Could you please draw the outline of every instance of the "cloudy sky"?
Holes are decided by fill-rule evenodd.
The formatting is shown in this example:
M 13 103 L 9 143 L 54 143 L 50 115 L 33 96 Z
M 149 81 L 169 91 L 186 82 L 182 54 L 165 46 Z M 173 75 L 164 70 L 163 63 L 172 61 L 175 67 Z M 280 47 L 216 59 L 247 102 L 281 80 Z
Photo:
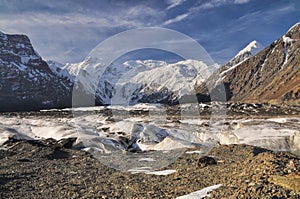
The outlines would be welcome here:
M 53 0 L 49 1 L 31 0 L 0 0 L 0 31 L 5 33 L 24 34 L 29 36 L 35 48 L 44 59 L 56 60 L 63 63 L 82 61 L 95 46 L 111 36 L 126 30 L 145 27 L 162 27 L 178 31 L 187 35 L 200 43 L 217 63 L 223 63 L 227 61 L 252 40 L 256 40 L 265 47 L 282 35 L 294 24 L 300 20 L 300 0 L 294 0 L 87 0 Z

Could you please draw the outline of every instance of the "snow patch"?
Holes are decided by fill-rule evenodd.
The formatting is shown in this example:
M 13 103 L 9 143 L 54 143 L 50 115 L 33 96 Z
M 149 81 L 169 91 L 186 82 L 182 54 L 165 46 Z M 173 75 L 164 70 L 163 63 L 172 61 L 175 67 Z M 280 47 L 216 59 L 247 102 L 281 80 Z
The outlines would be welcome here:
M 158 171 L 154 171 L 150 170 L 153 168 L 149 167 L 140 167 L 136 168 L 130 169 L 127 171 L 133 174 L 142 173 L 144 173 L 150 175 L 163 175 L 163 176 L 172 174 L 176 172 L 176 170 L 166 170 Z
M 136 168 L 130 169 L 127 171 L 133 174 L 142 173 L 152 172 L 151 171 L 151 167 L 140 167 Z
M 151 158 L 142 158 L 138 160 L 141 162 L 152 162 L 157 161 L 155 159 Z
M 215 185 L 208 187 L 207 187 L 198 191 L 193 192 L 187 195 L 182 196 L 175 198 L 178 199 L 199 199 L 204 198 L 209 196 L 209 192 L 222 186 L 221 184 L 217 184 L 219 185 Z
M 287 118 L 270 118 L 266 120 L 271 121 L 279 123 L 286 123 L 287 122 Z
M 285 35 L 281 38 L 283 38 L 283 42 L 288 44 L 292 43 L 293 39 L 289 38 L 291 37 L 286 37 Z
M 168 175 L 175 173 L 177 171 L 175 170 L 164 170 L 160 171 L 154 171 L 146 172 L 146 174 L 155 175 L 165 175 L 163 176 Z
M 204 152 L 202 151 L 197 150 L 195 151 L 187 151 L 186 154 L 202 154 Z
M 234 65 L 226 70 L 221 72 L 220 75 L 222 78 L 222 79 L 226 78 L 224 76 L 230 71 L 234 69 L 240 65 L 248 59 L 249 58 L 246 59 L 239 63 L 235 65 Z
M 287 62 L 289 57 L 288 50 L 288 46 L 291 45 L 293 40 L 289 37 L 286 37 L 285 35 L 281 38 L 283 38 L 284 46 L 284 58 L 285 56 L 284 62 L 282 66 L 282 67 L 286 65 Z

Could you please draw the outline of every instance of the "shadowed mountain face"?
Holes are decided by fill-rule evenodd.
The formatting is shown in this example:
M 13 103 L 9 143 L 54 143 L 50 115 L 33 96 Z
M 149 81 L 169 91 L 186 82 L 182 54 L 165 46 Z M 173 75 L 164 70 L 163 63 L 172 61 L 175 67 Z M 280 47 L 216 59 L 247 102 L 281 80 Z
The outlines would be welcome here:
M 7 35 L 0 32 L 0 111 L 36 110 L 46 108 L 63 107 L 70 103 L 70 83 L 64 79 L 58 77 L 53 74 L 46 63 L 34 50 L 28 37 L 24 35 Z
M 236 102 L 238 101 L 243 102 L 256 103 L 267 102 L 276 104 L 281 103 L 287 103 L 294 104 L 299 103 L 300 99 L 300 23 L 297 23 L 283 36 L 274 42 L 269 46 L 254 56 L 247 58 L 232 66 L 228 67 L 229 63 L 219 69 L 219 74 L 215 73 L 203 84 L 199 85 L 197 88 L 197 93 L 207 93 L 206 86 L 216 87 L 222 83 L 229 86 L 229 99 Z

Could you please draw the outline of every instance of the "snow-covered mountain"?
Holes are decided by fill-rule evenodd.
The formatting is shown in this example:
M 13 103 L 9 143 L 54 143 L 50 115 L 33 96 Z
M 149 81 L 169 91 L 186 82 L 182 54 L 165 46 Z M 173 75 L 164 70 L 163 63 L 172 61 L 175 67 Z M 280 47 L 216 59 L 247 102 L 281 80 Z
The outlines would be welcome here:
M 63 107 L 70 103 L 70 88 L 68 80 L 57 77 L 50 69 L 47 64 L 33 48 L 28 37 L 24 35 L 8 35 L 0 32 L 0 107 L 0 111 L 31 110 L 44 108 Z
M 194 93 L 194 88 L 195 84 L 200 82 L 210 75 L 207 65 L 201 61 L 191 60 L 187 60 L 172 64 L 169 64 L 163 61 L 149 60 L 137 60 L 124 62 L 123 64 L 112 64 L 107 67 L 101 63 L 101 59 L 97 58 L 89 57 L 82 62 L 74 64 L 67 64 L 63 66 L 53 62 L 48 63 L 51 67 L 52 71 L 61 77 L 67 77 L 70 81 L 74 82 L 75 87 L 82 87 L 86 93 L 92 95 L 96 92 L 96 99 L 102 104 L 134 104 L 140 102 L 156 103 L 161 102 L 165 102 L 169 100 L 174 100 L 174 98 L 179 98 L 185 95 Z
M 255 55 L 263 49 L 262 45 L 255 40 L 254 40 L 250 42 L 245 48 L 238 52 L 236 56 L 229 61 L 227 65 L 229 66 L 233 66 L 238 64 Z
M 221 68 L 219 72 L 222 80 L 226 74 L 241 64 L 248 59 L 255 55 L 263 49 L 262 45 L 255 40 L 254 40 L 251 42 L 244 48 L 240 51 L 226 64 Z

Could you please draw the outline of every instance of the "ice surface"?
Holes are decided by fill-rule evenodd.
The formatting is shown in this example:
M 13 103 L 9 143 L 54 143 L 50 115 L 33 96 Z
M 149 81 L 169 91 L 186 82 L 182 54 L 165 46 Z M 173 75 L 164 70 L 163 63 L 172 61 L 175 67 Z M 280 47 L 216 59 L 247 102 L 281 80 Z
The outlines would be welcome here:
M 21 139 L 39 139 L 50 138 L 59 139 L 71 137 L 77 137 L 76 145 L 80 148 L 90 148 L 86 150 L 96 150 L 95 147 L 104 152 L 109 152 L 113 149 L 123 150 L 129 147 L 139 150 L 145 151 L 149 150 L 164 151 L 201 146 L 209 147 L 218 142 L 222 144 L 248 144 L 268 148 L 274 150 L 296 151 L 300 149 L 300 119 L 296 117 L 276 117 L 264 119 L 242 118 L 229 120 L 225 126 L 222 122 L 216 121 L 214 123 L 209 119 L 183 118 L 180 122 L 166 119 L 162 114 L 160 105 L 152 105 L 142 104 L 134 106 L 115 106 L 110 106 L 113 116 L 110 120 L 106 115 L 102 115 L 93 111 L 104 111 L 108 107 L 86 108 L 80 108 L 74 109 L 74 117 L 63 117 L 39 116 L 22 117 L 16 116 L 0 116 L 0 144 L 3 144 L 9 137 L 13 137 Z M 158 115 L 129 115 L 122 116 L 122 112 L 127 112 L 131 110 L 146 110 L 157 111 Z M 76 111 L 80 112 L 83 110 L 84 115 L 76 115 Z M 59 113 L 61 110 L 47 110 Z M 184 108 L 190 108 L 185 104 Z

